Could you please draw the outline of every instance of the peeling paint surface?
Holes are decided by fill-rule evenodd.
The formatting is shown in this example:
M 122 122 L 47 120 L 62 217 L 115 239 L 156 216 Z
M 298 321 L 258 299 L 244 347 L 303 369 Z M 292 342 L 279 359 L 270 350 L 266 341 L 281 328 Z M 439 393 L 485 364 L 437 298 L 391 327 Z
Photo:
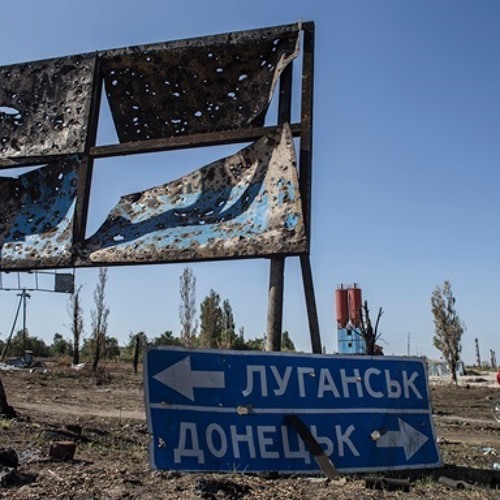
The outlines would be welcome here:
M 105 82 L 106 92 L 120 142 L 124 142 L 234 129 L 242 127 L 258 127 L 263 125 L 266 112 L 282 70 L 298 53 L 299 30 L 290 26 L 263 33 L 257 30 L 249 33 L 238 33 L 103 52 L 101 61 Z
M 286 125 L 235 154 L 215 162 L 177 180 L 148 190 L 122 197 L 98 231 L 78 249 L 78 264 L 89 264 L 169 262 L 301 253 L 306 250 L 306 242 L 291 129 Z
M 74 56 L 0 67 L 0 164 L 8 164 L 7 159 L 12 158 L 18 159 L 27 158 L 25 164 L 29 164 L 29 158 L 48 155 L 74 154 L 83 152 L 87 135 L 87 126 L 95 67 L 95 55 Z
M 71 263 L 73 216 L 76 194 L 78 157 L 72 156 L 63 161 L 50 164 L 14 178 L 0 177 L 0 198 L 2 202 L 2 211 L 0 217 L 0 269 L 34 269 L 42 267 L 53 267 L 66 266 Z

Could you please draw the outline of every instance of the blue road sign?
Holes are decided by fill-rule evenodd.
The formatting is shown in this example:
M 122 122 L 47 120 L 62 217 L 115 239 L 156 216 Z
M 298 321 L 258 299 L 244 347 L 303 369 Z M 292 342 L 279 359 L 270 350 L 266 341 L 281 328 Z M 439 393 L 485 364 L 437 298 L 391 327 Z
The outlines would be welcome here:
M 245 471 L 318 472 L 319 468 L 303 441 L 286 417 L 291 414 L 299 417 L 339 471 L 348 472 L 434 467 L 442 464 L 436 443 L 430 404 L 425 360 L 414 358 L 321 355 L 183 349 L 168 347 L 155 347 L 145 353 L 145 393 L 148 424 L 152 437 L 150 453 L 152 466 L 159 469 L 199 471 Z

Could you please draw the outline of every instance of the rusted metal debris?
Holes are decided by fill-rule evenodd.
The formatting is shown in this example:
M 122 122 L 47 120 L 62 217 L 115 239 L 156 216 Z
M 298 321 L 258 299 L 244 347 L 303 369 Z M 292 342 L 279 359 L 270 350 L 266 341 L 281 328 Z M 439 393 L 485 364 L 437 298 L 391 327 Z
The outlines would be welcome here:
M 74 56 L 0 67 L 0 165 L 23 164 L 30 164 L 34 157 L 83 153 L 85 145 L 95 67 L 95 55 L 79 55 Z M 15 158 L 15 162 L 8 161 Z
M 469 489 L 473 488 L 473 485 L 465 481 L 461 480 L 457 480 L 444 476 L 440 476 L 438 480 L 439 483 L 454 489 L 462 490 Z
M 11 482 L 15 472 L 15 468 L 7 467 L 0 465 L 0 486 L 5 486 L 9 484 Z
M 336 479 L 339 475 L 334 465 L 317 440 L 310 431 L 308 427 L 304 423 L 297 415 L 290 414 L 285 416 L 285 422 L 294 428 L 300 436 L 305 444 L 308 450 L 312 455 L 322 471 L 328 479 Z
M 31 268 L 69 266 L 71 259 L 73 212 L 76 193 L 76 177 L 79 160 L 74 156 L 21 175 L 17 178 L 0 178 L 0 199 L 3 205 L 0 217 L 0 243 L 1 267 L 6 269 L 21 267 Z
M 73 441 L 55 441 L 51 443 L 49 450 L 49 454 L 50 458 L 57 460 L 62 460 L 64 461 L 73 459 L 75 454 L 76 448 L 76 443 Z
M 0 465 L 5 467 L 16 468 L 19 464 L 19 460 L 17 454 L 15 450 L 11 448 L 0 448 Z
M 409 492 L 411 487 L 410 481 L 402 479 L 382 477 L 367 477 L 365 480 L 366 487 L 370 489 L 382 490 L 391 491 L 396 491 L 400 490 L 405 492 Z
M 305 247 L 305 237 L 292 136 L 288 126 L 284 126 L 234 155 L 218 161 L 175 181 L 141 192 L 122 197 L 99 230 L 78 249 L 80 264 L 90 261 L 94 266 L 119 262 L 138 263 L 266 255 L 281 253 L 301 253 Z
M 18 454 L 11 448 L 0 448 L 0 486 L 6 486 L 12 481 L 19 463 Z

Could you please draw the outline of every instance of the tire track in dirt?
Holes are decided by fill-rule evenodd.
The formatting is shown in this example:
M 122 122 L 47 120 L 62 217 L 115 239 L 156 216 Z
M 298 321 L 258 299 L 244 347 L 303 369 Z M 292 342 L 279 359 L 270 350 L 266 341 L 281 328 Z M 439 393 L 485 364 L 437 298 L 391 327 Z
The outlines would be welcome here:
M 14 407 L 21 412 L 25 411 L 29 413 L 38 413 L 52 415 L 60 415 L 64 414 L 74 416 L 92 416 L 104 418 L 108 418 L 127 419 L 144 421 L 146 418 L 145 412 L 137 410 L 129 410 L 117 408 L 100 408 L 79 406 L 60 404 L 51 404 L 18 402 Z

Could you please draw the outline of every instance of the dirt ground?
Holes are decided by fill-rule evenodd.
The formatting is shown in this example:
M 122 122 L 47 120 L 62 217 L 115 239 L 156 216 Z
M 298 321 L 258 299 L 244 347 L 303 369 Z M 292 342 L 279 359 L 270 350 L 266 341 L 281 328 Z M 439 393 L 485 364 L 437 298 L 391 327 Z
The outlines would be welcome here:
M 500 398 L 500 388 L 495 387 L 493 375 L 484 373 L 461 378 L 457 387 L 436 379 L 430 380 L 436 430 L 440 449 L 445 466 L 440 469 L 358 475 L 342 475 L 334 481 L 321 477 L 228 474 L 184 474 L 149 470 L 147 451 L 148 437 L 143 403 L 142 376 L 133 374 L 130 365 L 112 363 L 105 366 L 104 372 L 98 377 L 87 371 L 75 371 L 68 367 L 47 363 L 47 370 L 0 372 L 10 403 L 20 415 L 14 420 L 0 419 L 0 449 L 13 448 L 20 460 L 17 469 L 4 486 L 0 486 L 0 498 L 19 499 L 111 499 L 132 498 L 155 499 L 232 499 L 373 498 L 414 498 L 421 497 L 443 499 L 451 497 L 487 499 L 500 498 L 500 471 L 494 470 L 494 464 L 500 461 L 500 425 L 492 416 L 493 399 Z M 77 440 L 77 450 L 73 461 L 57 461 L 49 457 L 48 451 L 52 442 L 59 440 Z M 385 489 L 373 489 L 373 483 L 380 488 L 383 477 L 409 481 L 408 490 L 390 489 L 391 484 L 385 483 Z M 438 482 L 441 476 L 468 482 L 472 489 L 456 489 Z

